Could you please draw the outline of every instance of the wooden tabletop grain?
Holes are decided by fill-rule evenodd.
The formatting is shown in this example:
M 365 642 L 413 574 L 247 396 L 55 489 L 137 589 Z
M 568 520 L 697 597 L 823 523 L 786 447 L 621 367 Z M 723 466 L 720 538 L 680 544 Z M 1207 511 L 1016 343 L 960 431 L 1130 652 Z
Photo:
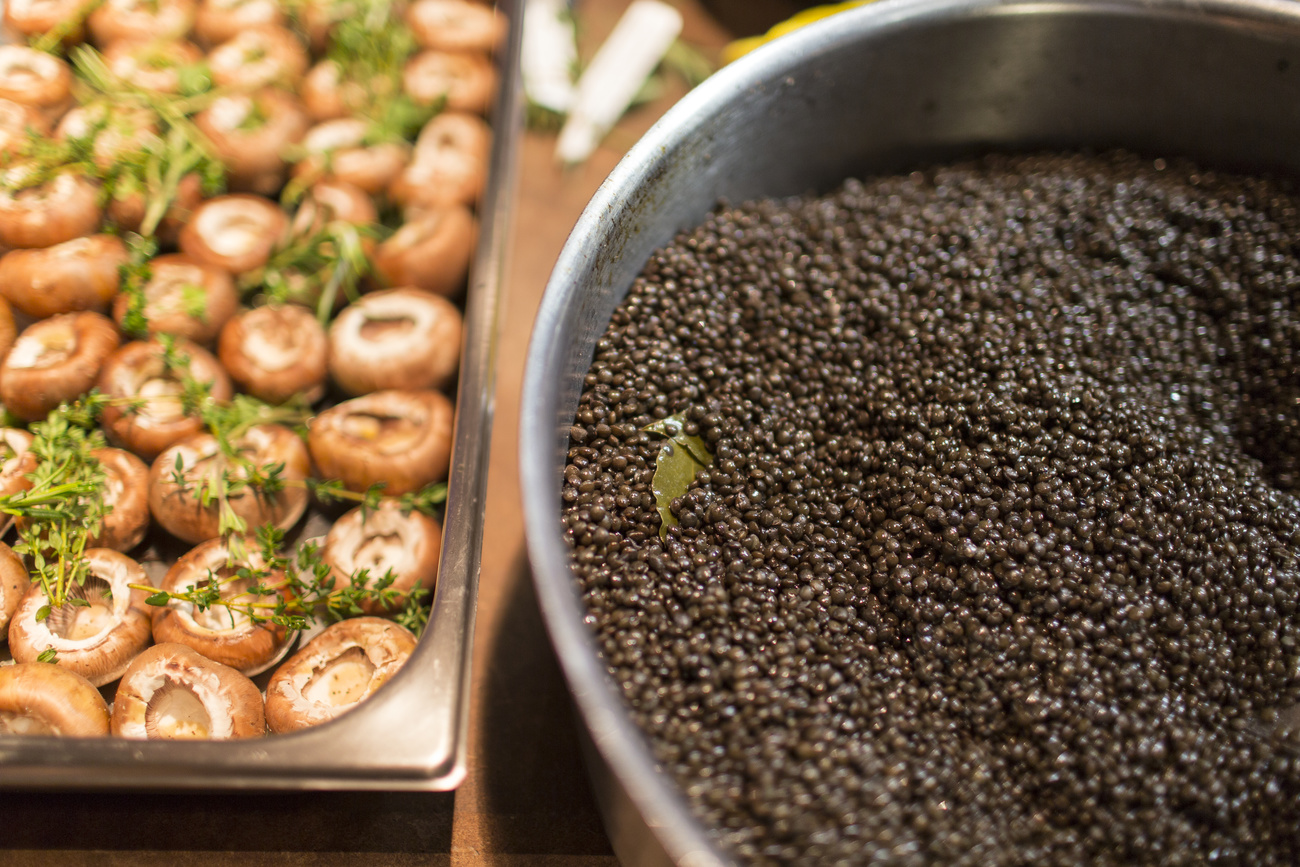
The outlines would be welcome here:
M 539 865 L 543 867 L 604 867 L 617 864 L 602 827 L 578 754 L 576 720 L 538 612 L 527 568 L 517 466 L 518 408 L 525 353 L 532 321 L 553 263 L 584 205 L 621 156 L 685 90 L 674 84 L 660 99 L 629 114 L 585 165 L 565 171 L 553 161 L 554 135 L 529 131 L 521 141 L 519 179 L 513 219 L 513 240 L 504 289 L 504 311 L 474 659 L 467 779 L 455 793 L 115 794 L 0 792 L 0 864 L 15 867 L 55 864 L 103 867 L 333 865 Z M 714 58 L 729 34 L 696 0 L 674 0 L 686 19 L 684 38 Z M 585 57 L 613 26 L 629 0 L 586 0 L 577 4 Z

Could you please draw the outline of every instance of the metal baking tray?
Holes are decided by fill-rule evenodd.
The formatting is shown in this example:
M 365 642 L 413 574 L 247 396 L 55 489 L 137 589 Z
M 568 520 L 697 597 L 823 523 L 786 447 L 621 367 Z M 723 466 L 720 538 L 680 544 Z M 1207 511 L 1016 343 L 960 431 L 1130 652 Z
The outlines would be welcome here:
M 495 7 L 509 20 L 509 34 L 496 58 L 500 82 L 490 120 L 493 138 L 488 185 L 479 207 L 480 233 L 466 292 L 463 345 L 439 577 L 427 627 L 404 668 L 361 706 L 329 723 L 299 732 L 242 741 L 137 741 L 113 738 L 73 739 L 0 735 L 0 787 L 13 789 L 340 790 L 441 791 L 452 790 L 464 779 L 470 671 L 496 377 L 499 309 L 522 111 L 519 60 L 522 24 L 522 0 L 497 0 Z

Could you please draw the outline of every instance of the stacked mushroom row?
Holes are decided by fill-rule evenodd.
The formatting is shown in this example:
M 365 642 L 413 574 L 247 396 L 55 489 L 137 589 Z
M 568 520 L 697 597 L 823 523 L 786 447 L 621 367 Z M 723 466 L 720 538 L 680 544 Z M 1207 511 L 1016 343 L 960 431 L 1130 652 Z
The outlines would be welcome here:
M 0 666 L 0 732 L 164 738 L 232 738 L 291 731 L 335 718 L 385 683 L 413 650 L 436 578 L 442 536 L 438 516 L 450 462 L 454 385 L 461 353 L 461 295 L 478 230 L 473 208 L 485 185 L 491 137 L 484 117 L 496 88 L 492 55 L 506 28 L 493 8 L 466 0 L 313 0 L 282 7 L 278 0 L 9 0 L 4 25 L 29 43 L 0 48 L 0 393 L 9 426 L 0 429 L 0 511 L 12 518 L 18 540 L 0 547 L 0 628 L 14 662 Z M 322 539 L 288 545 L 310 510 L 351 502 Z M 135 557 L 180 543 L 192 546 L 155 586 Z M 301 631 L 330 623 L 294 653 Z M 269 672 L 265 695 L 250 678 Z

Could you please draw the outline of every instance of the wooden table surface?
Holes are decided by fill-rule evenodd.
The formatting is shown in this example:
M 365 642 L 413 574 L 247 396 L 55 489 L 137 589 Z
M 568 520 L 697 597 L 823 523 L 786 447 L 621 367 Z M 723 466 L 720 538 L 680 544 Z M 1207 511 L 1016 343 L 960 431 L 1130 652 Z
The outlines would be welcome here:
M 575 719 L 537 608 L 528 572 L 519 490 L 517 451 L 518 408 L 525 353 L 533 318 L 553 263 L 584 205 L 621 156 L 685 90 L 675 85 L 658 100 L 629 114 L 584 166 L 563 171 L 553 160 L 554 135 L 530 132 L 522 138 L 511 251 L 504 291 L 504 314 L 475 645 L 467 778 L 456 792 L 431 794 L 366 793 L 236 794 L 113 794 L 0 792 L 0 863 L 9 867 L 50 864 L 147 867 L 151 865 L 374 865 L 553 865 L 557 867 L 612 867 L 617 864 L 600 822 L 579 757 Z M 629 0 L 586 0 L 577 4 L 584 55 L 611 29 Z M 729 35 L 695 0 L 675 0 L 687 20 L 683 37 L 714 58 Z

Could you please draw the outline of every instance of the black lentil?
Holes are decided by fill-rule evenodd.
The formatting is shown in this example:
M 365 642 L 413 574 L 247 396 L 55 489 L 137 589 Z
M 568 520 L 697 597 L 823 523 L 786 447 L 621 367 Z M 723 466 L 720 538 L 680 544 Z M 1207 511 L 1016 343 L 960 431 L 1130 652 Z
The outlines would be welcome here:
M 1109 153 L 998 155 L 844 186 L 827 196 L 726 206 L 653 256 L 600 340 L 575 420 L 563 490 L 566 531 L 604 659 L 659 761 L 725 850 L 750 863 L 1300 864 L 1300 562 L 1300 197 L 1292 183 L 1211 172 L 1187 163 Z M 655 419 L 683 411 L 715 459 L 673 507 L 679 522 L 662 541 L 650 483 L 660 439 L 639 430 Z

